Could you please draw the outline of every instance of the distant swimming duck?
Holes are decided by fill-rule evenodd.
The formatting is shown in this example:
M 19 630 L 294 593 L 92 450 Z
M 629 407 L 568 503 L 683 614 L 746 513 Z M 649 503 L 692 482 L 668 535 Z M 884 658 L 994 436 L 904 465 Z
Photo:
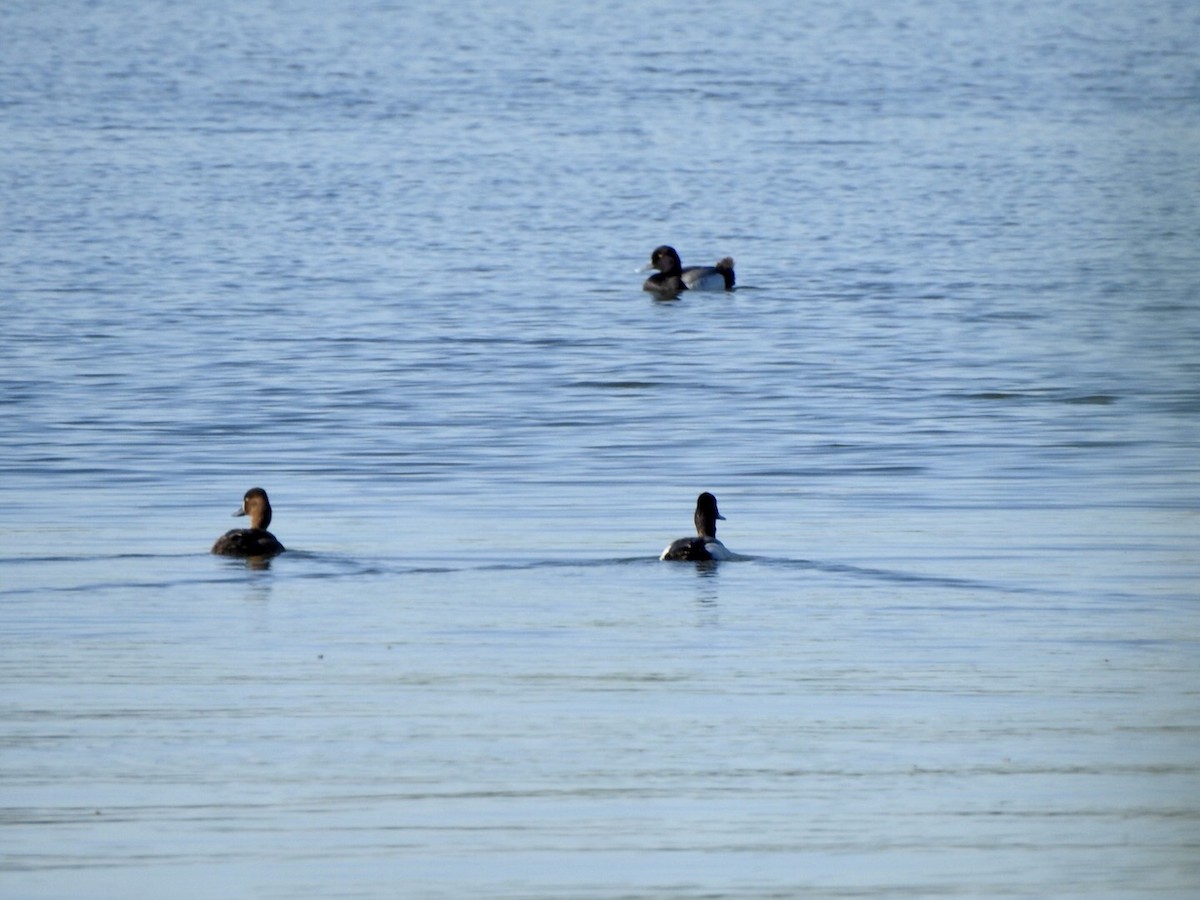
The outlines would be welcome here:
M 735 284 L 734 261 L 729 256 L 720 260 L 713 266 L 693 266 L 684 268 L 677 252 L 672 246 L 658 246 L 652 253 L 650 261 L 641 271 L 656 269 L 657 273 L 649 277 L 643 285 L 644 290 L 652 293 L 660 300 L 673 299 L 685 290 L 702 291 L 733 290 Z
M 707 492 L 699 494 L 694 517 L 697 536 L 681 538 L 674 541 L 660 555 L 660 560 L 672 560 L 695 561 L 730 559 L 732 555 L 716 536 L 716 520 L 726 518 L 719 513 L 715 496 Z
M 241 557 L 258 557 L 271 556 L 284 552 L 286 548 L 267 530 L 272 518 L 272 509 L 266 493 L 262 488 L 255 487 L 248 490 L 244 496 L 241 508 L 233 513 L 234 516 L 249 516 L 250 528 L 229 530 L 213 544 L 212 554 Z

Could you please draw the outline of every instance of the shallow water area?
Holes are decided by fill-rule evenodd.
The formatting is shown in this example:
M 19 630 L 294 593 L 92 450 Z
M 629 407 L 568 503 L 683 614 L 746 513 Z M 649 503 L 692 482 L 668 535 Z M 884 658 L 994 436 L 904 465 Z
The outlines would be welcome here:
M 0 332 L 0 895 L 19 897 L 599 897 L 1196 896 L 1200 839 L 1200 287 L 1199 14 L 1185 3 L 1117 4 L 676 4 L 636 4 L 320 5 L 10 4 L 0 14 L 10 44 L 0 68 L 5 327 Z M 736 258 L 738 290 L 655 302 L 634 270 L 663 242 L 693 265 Z M 268 490 L 284 554 L 261 564 L 209 555 L 245 490 Z M 659 563 L 662 547 L 686 534 L 701 490 L 720 500 L 719 536 L 740 558 L 715 564 Z M 724 36 L 720 54 L 662 39 L 657 23 L 696 23 Z

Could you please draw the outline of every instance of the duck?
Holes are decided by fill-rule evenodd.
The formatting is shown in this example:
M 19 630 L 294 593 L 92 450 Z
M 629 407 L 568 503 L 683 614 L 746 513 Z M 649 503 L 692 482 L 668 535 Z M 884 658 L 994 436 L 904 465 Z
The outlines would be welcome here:
M 249 516 L 250 528 L 229 530 L 214 543 L 211 552 L 218 555 L 241 557 L 266 557 L 285 552 L 284 546 L 267 529 L 272 519 L 272 510 L 266 491 L 260 487 L 253 487 L 245 493 L 241 507 L 232 514 L 236 516 Z
M 732 291 L 735 285 L 734 260 L 730 257 L 725 257 L 712 266 L 694 266 L 683 268 L 679 254 L 672 246 L 664 245 L 658 247 L 652 252 L 649 263 L 640 270 L 644 272 L 651 269 L 659 270 L 645 281 L 642 289 L 655 295 L 656 299 L 666 300 L 674 299 L 684 291 Z
M 726 519 L 719 512 L 715 496 L 707 491 L 698 495 L 694 518 L 697 536 L 680 538 L 674 541 L 663 550 L 660 559 L 675 561 L 701 561 L 731 559 L 733 554 L 716 537 L 716 521 Z

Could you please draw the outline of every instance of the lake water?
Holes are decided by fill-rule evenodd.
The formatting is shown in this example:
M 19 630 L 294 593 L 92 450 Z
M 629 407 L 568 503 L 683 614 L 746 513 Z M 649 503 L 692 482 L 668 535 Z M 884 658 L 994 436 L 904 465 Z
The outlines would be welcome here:
M 723 2 L 239 2 L 14 2 L 0 7 L 0 264 L 4 321 L 0 336 L 0 887 L 3 897 L 302 897 L 713 898 L 973 896 L 1196 897 L 1200 879 L 1200 10 L 1192 2 Z M 735 257 L 739 290 L 655 303 L 634 270 L 665 242 L 694 264 Z M 264 568 L 208 555 L 247 488 L 267 488 L 286 553 Z M 712 566 L 658 562 L 667 541 L 688 534 L 699 491 L 719 497 L 722 539 L 743 558 Z

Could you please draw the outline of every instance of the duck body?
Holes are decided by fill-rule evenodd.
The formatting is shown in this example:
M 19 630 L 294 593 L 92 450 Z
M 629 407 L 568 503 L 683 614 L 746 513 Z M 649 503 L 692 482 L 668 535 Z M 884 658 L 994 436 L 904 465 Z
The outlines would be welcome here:
M 272 556 L 285 552 L 285 547 L 267 529 L 272 519 L 272 511 L 266 492 L 261 488 L 251 488 L 244 496 L 241 508 L 234 512 L 233 516 L 249 516 L 251 527 L 242 529 L 231 529 L 217 539 L 211 550 L 213 554 L 238 557 L 261 557 Z
M 666 561 L 707 561 L 728 559 L 732 556 L 722 542 L 714 538 L 706 538 L 698 536 L 691 538 L 681 538 L 672 542 L 662 553 L 660 559 Z
M 651 293 L 658 299 L 666 300 L 675 298 L 684 291 L 732 291 L 735 285 L 734 262 L 731 257 L 725 257 L 712 266 L 697 266 L 683 267 L 678 253 L 672 246 L 662 245 L 652 252 L 650 261 L 642 270 L 654 269 L 659 270 L 645 281 L 642 289 Z
M 231 529 L 216 540 L 211 552 L 218 555 L 241 557 L 251 557 L 272 556 L 284 552 L 285 548 L 271 532 L 263 529 L 249 528 L 245 529 Z
M 716 519 L 724 520 L 724 516 L 719 513 L 715 496 L 707 492 L 699 494 L 694 519 L 697 535 L 693 537 L 679 538 L 666 547 L 660 556 L 660 560 L 673 561 L 704 561 L 730 559 L 732 555 L 721 541 L 716 538 Z

